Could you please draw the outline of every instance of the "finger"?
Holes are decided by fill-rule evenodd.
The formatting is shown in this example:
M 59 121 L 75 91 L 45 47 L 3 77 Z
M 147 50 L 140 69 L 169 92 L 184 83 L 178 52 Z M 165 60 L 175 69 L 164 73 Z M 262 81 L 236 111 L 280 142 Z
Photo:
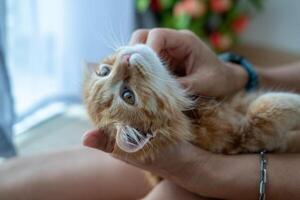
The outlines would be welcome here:
M 159 54 L 160 54 L 162 50 L 173 47 L 175 46 L 175 42 L 174 39 L 178 34 L 179 33 L 170 29 L 160 28 L 155 28 L 157 29 L 153 29 L 149 32 L 146 44 L 147 45 L 153 49 L 153 50 Z
M 88 147 L 95 148 L 101 150 L 105 152 L 112 152 L 114 147 L 114 143 L 103 130 L 93 130 L 86 132 L 83 136 L 82 141 L 83 145 Z
M 183 88 L 187 91 L 188 95 L 193 95 L 200 96 L 204 98 L 215 98 L 214 96 L 210 95 L 211 93 L 211 86 L 209 85 L 207 85 L 208 80 L 204 77 L 200 77 L 195 73 L 184 77 L 180 77 L 177 79 L 179 83 L 183 86 Z
M 176 79 L 178 80 L 177 81 L 181 84 L 182 87 L 186 89 L 190 88 L 190 82 L 188 78 L 184 77 L 180 77 Z
M 156 28 L 149 31 L 148 36 L 146 44 L 147 45 L 152 48 L 155 52 L 159 53 L 163 50 L 167 49 L 171 49 L 176 55 L 176 57 L 180 57 L 185 56 L 187 52 L 186 50 L 187 50 L 186 46 L 189 45 L 187 42 L 191 38 L 185 36 L 188 35 L 184 32 L 182 32 L 170 29 L 164 28 Z
M 186 163 L 194 162 L 196 153 L 198 157 L 204 151 L 185 141 L 182 141 L 175 146 L 165 149 L 165 151 L 151 156 L 145 156 L 143 160 L 138 159 L 134 156 L 129 155 L 123 156 L 125 155 L 112 155 L 116 158 L 126 162 L 134 165 L 145 170 L 151 171 L 163 177 L 167 177 L 176 173 L 180 173 L 177 170 L 183 169 L 183 167 Z
M 148 29 L 141 29 L 134 31 L 134 32 L 131 37 L 129 44 L 130 45 L 134 45 L 140 43 L 144 44 L 145 43 L 146 43 L 149 31 Z
M 194 77 L 191 75 L 187 75 L 189 76 L 181 77 L 177 78 L 177 80 L 181 85 L 188 93 L 192 95 L 196 94 L 196 93 L 193 82 L 194 82 Z

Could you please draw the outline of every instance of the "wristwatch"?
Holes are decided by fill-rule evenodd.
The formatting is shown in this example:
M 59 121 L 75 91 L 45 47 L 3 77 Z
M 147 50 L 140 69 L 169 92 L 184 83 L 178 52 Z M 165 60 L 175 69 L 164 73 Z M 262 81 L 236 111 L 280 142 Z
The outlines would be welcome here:
M 248 80 L 245 88 L 247 92 L 248 91 L 251 91 L 257 89 L 259 85 L 259 81 L 258 76 L 255 70 L 250 62 L 249 62 L 243 57 L 237 54 L 231 53 L 224 53 L 219 55 L 219 59 L 226 62 L 230 62 L 236 64 L 237 64 L 244 68 L 248 75 Z

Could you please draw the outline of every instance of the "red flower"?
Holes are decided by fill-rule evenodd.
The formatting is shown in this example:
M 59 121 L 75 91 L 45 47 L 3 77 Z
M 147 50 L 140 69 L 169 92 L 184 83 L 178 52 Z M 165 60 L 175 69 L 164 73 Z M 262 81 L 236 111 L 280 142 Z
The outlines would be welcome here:
M 232 1 L 230 0 L 210 0 L 210 4 L 211 10 L 217 13 L 223 13 L 229 10 L 232 5 Z
M 221 34 L 217 32 L 212 33 L 209 37 L 209 40 L 211 44 L 213 47 L 217 47 L 220 46 L 221 40 Z
M 155 12 L 160 12 L 162 10 L 162 6 L 160 2 L 160 0 L 151 0 L 151 4 L 150 5 L 151 9 Z
M 232 37 L 230 35 L 226 34 L 222 34 L 219 32 L 213 32 L 209 37 L 209 41 L 210 43 L 215 49 L 223 51 L 224 50 L 226 50 L 232 46 L 233 42 Z
M 175 6 L 173 11 L 175 16 L 178 16 L 184 13 L 187 14 L 192 17 L 199 17 L 204 15 L 206 11 L 206 5 L 203 1 L 195 0 L 182 0 L 184 1 L 179 1 Z
M 234 32 L 238 34 L 244 31 L 248 24 L 249 20 L 249 18 L 245 15 L 241 15 L 239 16 L 235 19 L 234 20 L 232 24 L 232 28 Z

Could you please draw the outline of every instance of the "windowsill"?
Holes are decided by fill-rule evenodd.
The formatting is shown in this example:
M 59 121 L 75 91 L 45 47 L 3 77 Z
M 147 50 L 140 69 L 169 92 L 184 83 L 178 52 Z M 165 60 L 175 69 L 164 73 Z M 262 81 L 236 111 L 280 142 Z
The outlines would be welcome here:
M 27 155 L 50 151 L 69 148 L 75 146 L 81 145 L 81 137 L 85 131 L 91 128 L 91 126 L 85 113 L 83 106 L 76 105 L 69 108 L 62 114 L 47 120 L 31 129 L 30 129 L 23 133 L 15 136 L 15 144 L 19 155 Z

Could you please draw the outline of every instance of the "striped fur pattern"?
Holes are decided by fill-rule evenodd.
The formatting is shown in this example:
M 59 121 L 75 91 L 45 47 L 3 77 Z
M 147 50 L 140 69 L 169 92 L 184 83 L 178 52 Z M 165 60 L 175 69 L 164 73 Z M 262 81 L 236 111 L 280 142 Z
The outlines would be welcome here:
M 153 50 L 144 45 L 120 47 L 114 54 L 104 59 L 101 63 L 89 64 L 84 84 L 84 100 L 90 117 L 96 127 L 104 129 L 116 143 L 114 153 L 126 157 L 134 157 L 143 161 L 154 158 L 160 152 L 167 148 L 171 148 L 180 141 L 186 140 L 204 149 L 217 153 L 231 154 L 257 152 L 263 149 L 276 152 L 299 152 L 300 118 L 300 96 L 292 93 L 258 92 L 247 94 L 241 92 L 235 95 L 221 99 L 202 99 L 192 100 L 188 98 L 187 93 L 178 83 L 174 77 Z M 135 101 L 133 105 L 126 103 L 122 97 L 122 91 L 124 87 L 129 88 L 134 95 Z M 103 77 L 98 75 L 97 71 L 102 69 L 103 65 L 108 66 L 110 70 L 109 74 Z

